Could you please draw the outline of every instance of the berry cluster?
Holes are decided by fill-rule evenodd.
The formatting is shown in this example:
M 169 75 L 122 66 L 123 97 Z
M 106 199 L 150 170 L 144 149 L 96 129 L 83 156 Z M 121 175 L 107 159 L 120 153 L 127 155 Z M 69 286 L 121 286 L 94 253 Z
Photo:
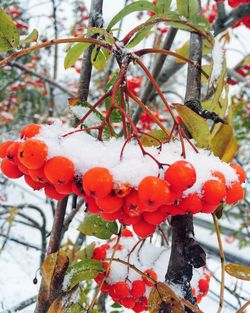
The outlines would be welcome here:
M 95 279 L 98 286 L 100 286 L 103 293 L 108 293 L 113 300 L 126 308 L 132 309 L 135 312 L 142 312 L 148 310 L 148 296 L 155 282 L 164 281 L 165 274 L 164 269 L 160 264 L 167 264 L 169 261 L 170 249 L 160 248 L 154 245 L 146 243 L 141 247 L 135 248 L 136 242 L 131 231 L 127 229 L 122 231 L 121 239 L 115 255 L 118 259 L 132 264 L 142 271 L 141 275 L 129 267 L 129 265 L 117 263 L 113 261 L 108 272 L 107 271 L 108 264 L 105 259 L 110 257 L 114 248 L 114 238 L 107 243 L 97 247 L 94 249 L 92 258 L 102 261 L 104 272 L 99 273 Z M 204 269 L 196 269 L 195 274 L 191 282 L 193 295 L 200 301 L 208 292 L 210 277 Z
M 83 176 L 83 188 L 87 196 L 86 199 L 89 213 L 101 215 L 103 219 L 110 221 L 118 219 L 121 224 L 126 225 L 132 225 L 135 233 L 143 239 L 154 233 L 156 226 L 165 221 L 168 215 L 173 215 L 195 214 L 200 212 L 207 213 L 212 213 L 221 202 L 225 200 L 226 204 L 232 204 L 237 202 L 244 197 L 244 191 L 241 185 L 245 179 L 245 172 L 239 165 L 235 164 L 231 165 L 238 174 L 239 181 L 235 181 L 228 187 L 226 187 L 226 180 L 222 172 L 216 171 L 212 174 L 214 178 L 207 181 L 203 184 L 202 194 L 194 193 L 184 196 L 183 192 L 194 185 L 196 181 L 196 172 L 192 164 L 183 160 L 175 162 L 164 172 L 164 180 L 153 176 L 148 176 L 143 179 L 136 189 L 126 186 L 114 185 L 112 176 L 108 170 L 104 168 L 93 168 L 87 171 Z
M 245 180 L 246 176 L 244 170 L 236 164 L 227 165 L 219 161 L 228 170 L 236 177 L 228 181 L 223 173 L 217 170 L 218 166 L 211 172 L 210 178 L 199 178 L 199 188 L 193 187 L 197 182 L 197 178 L 200 174 L 191 163 L 185 160 L 178 160 L 166 167 L 163 173 L 158 177 L 143 174 L 137 184 L 132 186 L 126 178 L 123 183 L 117 183 L 117 178 L 107 167 L 93 167 L 87 170 L 79 171 L 78 158 L 67 157 L 54 153 L 51 158 L 50 149 L 53 149 L 53 142 L 51 138 L 45 139 L 39 135 L 43 126 L 35 124 L 31 124 L 24 127 L 20 134 L 21 141 L 8 141 L 0 145 L 0 157 L 3 158 L 1 165 L 2 172 L 9 178 L 18 178 L 24 175 L 25 182 L 35 190 L 44 189 L 47 196 L 54 199 L 59 200 L 72 193 L 85 198 L 89 213 L 100 215 L 104 219 L 110 221 L 118 220 L 121 224 L 132 226 L 136 234 L 142 238 L 152 235 L 158 225 L 165 221 L 168 215 L 173 215 L 195 214 L 200 212 L 207 213 L 213 212 L 220 203 L 224 201 L 228 204 L 233 204 L 244 198 L 244 191 L 241 185 Z M 198 170 L 204 172 L 204 167 L 200 166 Z M 59 136 L 60 145 L 63 139 Z M 46 126 L 48 131 L 52 126 Z M 67 149 L 71 149 L 70 142 Z M 114 143 L 109 146 L 113 149 Z M 84 160 L 80 167 L 84 166 Z M 59 145 L 60 150 L 63 147 Z

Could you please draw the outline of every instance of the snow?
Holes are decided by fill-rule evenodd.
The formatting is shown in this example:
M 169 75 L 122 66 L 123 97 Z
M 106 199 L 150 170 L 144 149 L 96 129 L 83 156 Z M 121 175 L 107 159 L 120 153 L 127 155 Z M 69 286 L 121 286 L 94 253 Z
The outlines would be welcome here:
M 77 129 L 69 129 L 64 125 L 58 122 L 52 125 L 43 125 L 39 134 L 35 138 L 44 141 L 48 147 L 48 158 L 59 156 L 63 156 L 68 158 L 75 164 L 76 174 L 83 174 L 89 169 L 95 167 L 105 167 L 112 173 L 114 182 L 128 184 L 136 188 L 145 176 L 158 176 L 163 177 L 163 171 L 159 171 L 157 163 L 147 155 L 144 157 L 138 145 L 133 142 L 127 143 L 121 161 L 120 154 L 124 143 L 124 139 L 112 139 L 103 142 L 96 139 L 83 131 L 79 132 L 63 137 L 66 134 Z M 217 157 L 215 157 L 209 150 L 199 149 L 198 155 L 186 141 L 186 160 L 194 166 L 197 176 L 196 183 L 190 188 L 185 191 L 185 195 L 196 192 L 201 193 L 202 187 L 205 181 L 213 178 L 212 173 L 215 171 L 219 171 L 225 175 L 227 187 L 234 181 L 238 180 L 235 170 L 230 167 L 227 163 L 223 162 Z M 157 147 L 144 148 L 161 163 L 166 164 L 171 164 L 178 160 L 183 159 L 181 155 L 182 152 L 180 143 L 177 141 L 169 143 L 163 144 L 161 152 Z
M 219 38 L 215 38 L 214 42 L 214 46 L 212 51 L 213 67 L 210 80 L 210 84 L 212 84 L 219 76 L 221 72 L 224 58 L 224 52 L 222 48 L 218 39 Z

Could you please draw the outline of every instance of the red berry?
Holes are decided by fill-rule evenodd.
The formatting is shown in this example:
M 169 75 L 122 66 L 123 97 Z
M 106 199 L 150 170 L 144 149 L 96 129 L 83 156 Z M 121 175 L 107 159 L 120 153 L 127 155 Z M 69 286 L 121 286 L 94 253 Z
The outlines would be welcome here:
M 22 173 L 26 175 L 30 175 L 29 171 L 30 170 L 26 167 L 19 161 L 17 167 L 18 165 L 18 168 Z
M 141 215 L 139 202 L 139 198 L 138 193 L 134 188 L 125 199 L 125 201 L 123 209 L 126 214 L 130 216 L 137 216 Z
M 101 260 L 106 258 L 106 249 L 105 249 L 101 247 L 96 247 L 93 252 L 92 258 L 96 260 Z
M 227 188 L 226 193 L 226 203 L 229 204 L 233 204 L 243 199 L 244 197 L 244 190 L 239 182 L 233 182 L 230 187 Z
M 133 233 L 129 230 L 127 229 L 123 229 L 125 230 L 122 230 L 121 236 L 124 237 L 133 237 Z
M 94 278 L 95 282 L 99 285 L 101 284 L 105 276 L 105 273 L 98 273 L 98 275 Z
M 209 287 L 209 282 L 205 279 L 200 279 L 198 283 L 198 285 L 200 292 L 205 293 L 208 291 Z
M 58 201 L 63 199 L 65 196 L 65 194 L 62 194 L 58 193 L 53 185 L 46 185 L 44 189 L 45 191 L 46 196 L 50 198 L 54 199 Z
M 144 270 L 144 274 L 148 277 L 143 276 L 142 277 L 143 280 L 147 286 L 153 286 L 154 284 L 154 282 L 151 280 L 158 281 L 157 280 L 158 278 L 158 276 L 154 270 L 150 269 L 149 269 L 145 271 Z M 147 277 L 151 278 L 152 280 L 151 279 L 150 281 Z
M 134 231 L 139 237 L 144 238 L 145 238 L 153 234 L 155 230 L 156 226 L 148 223 L 142 220 L 137 223 L 133 225 L 133 229 Z
M 0 144 L 0 158 L 4 159 L 2 158 L 6 157 L 7 150 L 9 147 L 11 145 L 15 142 L 13 141 L 7 141 Z
M 28 176 L 30 175 L 25 175 L 24 177 L 26 184 L 32 188 L 34 189 L 32 190 L 40 190 L 45 187 L 45 184 L 43 183 L 38 182 L 33 180 L 32 177 Z
M 48 149 L 46 145 L 43 141 L 32 139 L 20 144 L 19 147 L 18 153 L 18 157 L 21 163 L 25 166 L 30 169 L 38 169 L 42 167 L 45 163 L 47 157 Z
M 219 181 L 213 180 L 209 180 L 207 181 L 206 181 L 202 188 L 203 196 L 204 201 L 208 203 L 208 204 L 217 205 L 223 200 L 226 195 L 226 189 L 225 184 L 224 184 Z
M 173 163 L 166 171 L 164 175 L 164 179 L 170 183 L 171 187 L 172 188 L 176 191 L 183 191 L 193 186 L 196 181 L 196 173 L 195 169 L 192 164 L 186 161 L 182 160 Z
M 172 216 L 181 215 L 185 215 L 186 213 L 186 211 L 180 209 L 179 205 L 173 204 L 169 205 L 164 205 L 159 208 L 160 211 L 163 212 L 164 212 Z
M 114 195 L 107 195 L 106 197 L 102 198 L 97 198 L 96 201 L 97 206 L 98 204 L 99 209 L 108 214 L 116 212 L 120 210 L 123 204 L 123 199 Z
M 120 211 L 117 211 L 113 213 L 106 213 L 98 211 L 101 213 L 99 213 L 102 218 L 107 221 L 111 221 L 111 222 L 116 220 L 120 218 L 122 214 L 123 213 L 119 210 Z
M 162 180 L 156 177 L 152 176 L 148 176 L 143 179 L 140 183 L 138 187 L 138 191 L 139 199 L 143 206 L 143 209 L 146 211 L 152 212 L 156 210 L 160 206 L 167 203 L 169 201 L 170 193 L 169 189 L 168 184 Z
M 135 298 L 138 298 L 143 296 L 146 290 L 145 282 L 142 280 L 136 280 L 132 282 L 131 292 L 130 290 L 131 295 Z
M 241 183 L 244 183 L 246 179 L 246 174 L 243 168 L 239 165 L 235 163 L 230 165 L 234 170 L 235 170 L 237 175 L 239 179 L 240 184 Z
M 113 180 L 112 176 L 106 168 L 96 167 L 89 170 L 84 174 L 82 178 L 82 182 L 83 188 L 87 195 L 91 195 L 96 197 L 99 198 L 103 198 L 107 196 L 112 191 L 113 185 Z
M 34 181 L 42 183 L 48 182 L 48 181 L 44 173 L 44 168 L 42 167 L 43 168 L 33 170 L 29 170 L 29 174 Z
M 128 184 L 115 184 L 113 189 L 115 193 L 118 197 L 124 198 L 125 197 L 129 195 L 127 194 L 129 194 L 131 190 L 131 186 Z
M 202 202 L 198 194 L 191 194 L 181 200 L 179 204 L 179 208 L 183 211 L 187 212 L 188 213 L 194 214 L 198 213 L 202 211 Z
M 1 164 L 1 170 L 4 175 L 10 178 L 15 179 L 19 178 L 24 175 L 23 174 L 18 168 L 16 165 L 15 165 L 5 157 L 2 161 Z
M 212 175 L 217 178 L 218 178 L 218 179 L 221 183 L 226 184 L 226 180 L 224 175 L 219 171 L 214 171 Z
M 22 130 L 19 135 L 21 139 L 25 139 L 34 137 L 36 135 L 40 132 L 41 128 L 41 125 L 37 124 L 29 124 L 25 126 Z
M 78 182 L 77 178 L 75 178 L 72 183 L 72 192 L 78 196 L 81 197 L 85 197 L 85 194 L 83 189 L 82 186 L 81 182 Z
M 154 212 L 147 212 L 143 213 L 143 219 L 148 223 L 154 225 L 160 225 L 164 220 L 165 222 L 166 216 L 167 214 L 158 210 Z
M 202 212 L 205 213 L 209 214 L 214 212 L 216 209 L 218 205 L 215 205 L 209 204 L 204 201 L 202 201 Z
M 94 198 L 93 200 L 93 198 L 89 196 L 85 196 L 86 205 L 87 211 L 91 213 L 92 214 L 99 214 L 100 212 L 95 200 Z
M 74 177 L 74 174 L 75 170 L 73 162 L 67 158 L 61 156 L 57 156 L 48 160 L 45 165 L 44 170 L 45 175 L 49 181 L 53 184 L 66 184 L 72 181 Z
M 19 142 L 15 142 L 11 144 L 8 148 L 6 154 L 6 156 L 9 160 L 10 161 L 14 164 L 17 165 L 19 163 L 18 156 Z
M 122 306 L 126 307 L 124 308 L 132 309 L 135 305 L 135 300 L 131 297 L 128 297 L 121 299 L 121 302 Z
M 72 193 L 72 184 L 70 181 L 69 183 L 63 184 L 61 184 L 55 185 L 55 189 L 58 190 L 56 191 L 62 194 L 68 195 Z
M 119 219 L 119 222 L 124 225 L 128 225 L 127 226 L 136 224 L 141 221 L 141 216 L 130 216 L 124 213 L 124 214 L 121 215 Z
M 127 283 L 120 281 L 122 282 L 118 282 L 114 284 L 113 283 L 113 287 L 115 291 L 116 296 L 117 296 L 122 299 L 123 298 L 125 298 L 129 296 L 130 290 L 130 289 Z
M 104 293 L 108 293 L 109 291 L 110 286 L 109 285 L 107 282 L 103 282 L 101 289 L 101 292 Z
M 139 312 L 148 311 L 148 302 L 146 297 L 144 295 L 143 297 L 141 297 L 137 300 L 139 301 L 135 303 L 137 304 L 133 307 L 134 312 L 138 313 Z

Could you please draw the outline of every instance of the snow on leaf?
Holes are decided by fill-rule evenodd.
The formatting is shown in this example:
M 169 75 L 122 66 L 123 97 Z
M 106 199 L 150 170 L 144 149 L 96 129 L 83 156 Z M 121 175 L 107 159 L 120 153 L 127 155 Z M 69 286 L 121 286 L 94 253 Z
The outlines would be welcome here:
M 70 265 L 64 278 L 63 287 L 64 292 L 70 290 L 83 281 L 92 279 L 96 277 L 98 273 L 103 271 L 103 267 L 101 262 L 98 260 L 89 259 L 85 259 L 74 264 Z
M 210 80 L 210 84 L 211 84 L 220 76 L 223 69 L 224 53 L 219 41 L 216 37 L 214 41 L 214 46 L 212 51 L 213 67 L 213 68 Z

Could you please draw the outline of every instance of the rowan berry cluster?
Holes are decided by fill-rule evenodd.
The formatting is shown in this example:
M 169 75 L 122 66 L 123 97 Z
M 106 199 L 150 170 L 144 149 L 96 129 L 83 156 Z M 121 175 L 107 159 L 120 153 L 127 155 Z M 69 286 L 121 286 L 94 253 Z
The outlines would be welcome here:
M 110 257 L 115 246 L 114 238 L 107 243 L 97 247 L 94 249 L 92 258 L 101 261 L 103 265 L 104 272 L 99 273 L 95 279 L 95 281 L 103 293 L 107 293 L 115 302 L 119 303 L 126 308 L 132 309 L 135 312 L 142 312 L 148 309 L 148 297 L 152 288 L 156 282 L 163 281 L 165 280 L 164 268 L 158 265 L 161 264 L 168 264 L 170 253 L 170 249 L 160 248 L 148 243 L 133 250 L 133 246 L 135 246 L 136 242 L 131 231 L 127 229 L 122 231 L 120 243 L 117 248 L 116 257 L 125 262 L 131 261 L 130 264 L 140 265 L 141 274 L 129 268 L 129 264 L 120 264 L 113 261 L 108 272 L 107 273 L 108 264 L 106 259 Z M 195 271 L 194 280 L 191 281 L 193 295 L 200 302 L 205 295 L 206 297 L 209 287 L 210 276 L 205 269 L 202 268 Z M 158 261 L 157 266 L 153 266 L 156 259 Z M 150 250 L 150 256 L 146 257 Z
M 144 175 L 138 185 L 133 187 L 128 183 L 118 184 L 108 168 L 102 167 L 93 167 L 82 173 L 76 170 L 76 166 L 70 158 L 60 155 L 50 157 L 49 148 L 45 141 L 36 136 L 40 133 L 42 125 L 31 124 L 24 127 L 20 134 L 21 141 L 8 141 L 0 145 L 0 157 L 3 158 L 1 165 L 2 172 L 9 178 L 18 178 L 24 175 L 25 182 L 36 191 L 44 188 L 46 196 L 59 200 L 72 193 L 85 198 L 88 211 L 93 214 L 99 214 L 104 220 L 113 221 L 117 220 L 124 225 L 132 226 L 134 231 L 139 237 L 144 238 L 153 234 L 157 226 L 166 220 L 167 216 L 214 212 L 218 205 L 224 201 L 228 204 L 233 204 L 244 198 L 244 191 L 241 185 L 245 180 L 246 176 L 244 171 L 238 164 L 231 164 L 231 172 L 233 168 L 239 179 L 228 182 L 222 172 L 215 169 L 210 179 L 202 181 L 201 190 L 189 191 L 196 182 L 197 178 L 197 172 L 193 165 L 185 160 L 178 160 L 174 162 L 164 170 L 160 177 Z

